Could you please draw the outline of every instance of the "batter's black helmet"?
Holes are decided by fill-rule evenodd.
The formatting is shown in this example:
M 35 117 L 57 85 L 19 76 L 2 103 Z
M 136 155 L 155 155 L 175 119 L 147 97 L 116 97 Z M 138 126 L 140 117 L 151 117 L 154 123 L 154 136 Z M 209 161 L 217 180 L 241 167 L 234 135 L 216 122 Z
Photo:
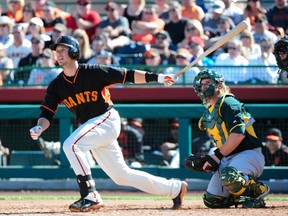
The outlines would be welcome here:
M 70 57 L 70 58 L 74 59 L 79 60 L 80 51 L 79 47 L 79 43 L 76 39 L 71 36 L 67 35 L 66 35 L 58 37 L 54 44 L 50 45 L 50 49 L 54 50 L 55 51 L 57 46 L 59 45 L 63 45 L 69 47 L 69 51 L 68 53 Z
M 286 71 L 288 72 L 288 55 L 285 59 L 281 59 L 280 54 L 281 52 L 288 53 L 288 36 L 285 36 L 285 37 L 281 39 L 274 44 L 274 49 L 273 53 L 276 59 L 277 63 L 278 66 L 280 70 L 279 71 L 280 73 Z

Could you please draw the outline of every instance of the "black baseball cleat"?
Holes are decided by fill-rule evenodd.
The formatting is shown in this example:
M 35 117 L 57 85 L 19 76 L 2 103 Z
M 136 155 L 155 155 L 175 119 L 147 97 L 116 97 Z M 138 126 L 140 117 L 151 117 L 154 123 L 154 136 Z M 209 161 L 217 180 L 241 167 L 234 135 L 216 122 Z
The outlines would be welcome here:
M 90 211 L 99 209 L 104 206 L 103 203 L 101 196 L 97 193 L 98 194 L 97 197 L 98 199 L 96 201 L 92 201 L 92 200 L 86 198 L 91 198 L 90 193 L 89 195 L 85 197 L 80 199 L 69 206 L 69 210 L 72 212 L 88 212 Z
M 187 191 L 187 188 L 188 184 L 184 181 L 182 181 L 181 189 L 179 193 L 176 198 L 173 199 L 173 205 L 171 209 L 173 210 L 177 210 L 181 209 L 183 205 L 184 197 Z

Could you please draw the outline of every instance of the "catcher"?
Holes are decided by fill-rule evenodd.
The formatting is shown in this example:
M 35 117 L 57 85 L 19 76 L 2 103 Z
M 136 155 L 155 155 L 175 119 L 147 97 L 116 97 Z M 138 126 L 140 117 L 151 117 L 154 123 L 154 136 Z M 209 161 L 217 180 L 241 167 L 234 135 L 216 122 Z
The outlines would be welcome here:
M 261 151 L 262 143 L 257 137 L 253 127 L 254 119 L 246 109 L 243 104 L 236 99 L 230 92 L 229 87 L 225 85 L 224 79 L 223 75 L 212 70 L 203 70 L 194 78 L 193 86 L 196 92 L 203 102 L 206 109 L 203 115 L 200 119 L 198 125 L 201 130 L 206 130 L 213 138 L 218 148 L 215 150 L 213 155 L 200 155 L 196 156 L 192 155 L 185 159 L 185 166 L 192 171 L 214 172 L 210 181 L 206 192 L 203 197 L 204 203 L 208 208 L 228 208 L 233 205 L 237 206 L 240 202 L 244 208 L 260 208 L 265 207 L 264 197 L 266 197 L 270 191 L 269 187 L 256 179 L 262 174 L 264 167 L 264 157 Z

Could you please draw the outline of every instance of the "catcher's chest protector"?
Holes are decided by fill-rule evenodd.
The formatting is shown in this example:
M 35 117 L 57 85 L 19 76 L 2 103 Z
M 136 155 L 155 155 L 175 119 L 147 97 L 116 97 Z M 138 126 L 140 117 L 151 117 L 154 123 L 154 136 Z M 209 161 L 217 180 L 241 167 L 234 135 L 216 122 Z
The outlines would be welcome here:
M 206 110 L 204 113 L 202 122 L 205 128 L 206 128 L 210 135 L 212 135 L 216 143 L 219 149 L 226 140 L 226 136 L 228 136 L 228 132 L 226 128 L 226 126 L 222 119 L 220 111 L 222 104 L 224 100 L 227 95 L 223 95 L 225 96 L 219 98 L 214 106 L 213 110 L 210 113 L 210 110 Z

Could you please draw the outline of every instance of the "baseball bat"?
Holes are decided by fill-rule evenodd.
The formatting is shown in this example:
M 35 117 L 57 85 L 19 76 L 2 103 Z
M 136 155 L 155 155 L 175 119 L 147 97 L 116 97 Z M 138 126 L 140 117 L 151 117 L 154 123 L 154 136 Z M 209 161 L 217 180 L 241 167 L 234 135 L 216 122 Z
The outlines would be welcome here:
M 241 32 L 248 27 L 247 23 L 244 21 L 242 21 L 236 26 L 223 36 L 208 49 L 198 57 L 192 62 L 184 68 L 177 73 L 174 77 L 176 78 L 183 74 L 185 72 L 191 67 L 196 64 L 196 63 L 202 59 L 207 56 L 214 51 L 229 41 Z

